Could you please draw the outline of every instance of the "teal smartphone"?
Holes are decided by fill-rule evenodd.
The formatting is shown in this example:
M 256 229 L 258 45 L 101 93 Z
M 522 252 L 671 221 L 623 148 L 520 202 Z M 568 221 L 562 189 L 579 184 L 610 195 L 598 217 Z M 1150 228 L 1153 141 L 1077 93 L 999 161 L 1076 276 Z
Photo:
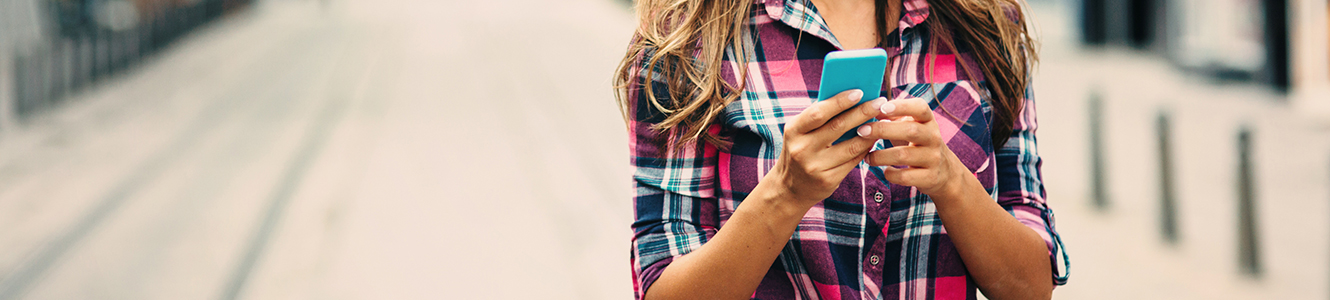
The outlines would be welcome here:
M 822 101 L 830 98 L 842 92 L 854 89 L 858 89 L 864 92 L 860 104 L 874 100 L 881 97 L 882 86 L 888 59 L 886 52 L 880 48 L 869 49 L 836 51 L 827 54 L 824 59 L 817 101 Z M 856 136 L 857 127 L 847 132 L 835 142 L 838 143 L 852 138 Z

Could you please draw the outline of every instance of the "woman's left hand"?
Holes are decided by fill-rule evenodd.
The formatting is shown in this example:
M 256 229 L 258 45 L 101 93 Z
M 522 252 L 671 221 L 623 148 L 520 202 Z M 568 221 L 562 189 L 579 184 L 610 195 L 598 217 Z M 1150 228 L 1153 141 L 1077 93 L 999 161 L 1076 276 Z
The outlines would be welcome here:
M 937 198 L 946 195 L 955 195 L 973 176 L 943 141 L 934 115 L 927 102 L 918 98 L 907 98 L 888 102 L 881 107 L 882 113 L 877 117 L 880 121 L 861 126 L 858 132 L 861 136 L 889 140 L 894 147 L 870 152 L 866 158 L 869 164 L 875 166 L 885 166 L 884 176 L 887 180 L 897 184 L 916 187 L 920 192 Z

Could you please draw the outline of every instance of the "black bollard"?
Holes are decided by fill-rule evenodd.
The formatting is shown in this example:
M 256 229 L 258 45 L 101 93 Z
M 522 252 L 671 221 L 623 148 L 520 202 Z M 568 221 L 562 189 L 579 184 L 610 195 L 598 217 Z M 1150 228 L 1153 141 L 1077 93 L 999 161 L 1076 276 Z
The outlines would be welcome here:
M 52 92 L 53 83 L 52 76 L 52 57 L 48 49 L 43 49 L 34 53 L 35 70 L 37 71 L 36 76 L 37 81 L 36 84 L 37 99 L 41 103 L 40 107 L 46 107 L 53 101 Z
M 56 64 L 55 70 L 57 74 L 55 77 L 57 81 L 55 88 L 54 96 L 58 99 L 62 99 L 69 94 L 71 77 L 70 75 L 71 63 L 70 46 L 68 41 L 63 39 L 58 39 L 54 44 L 54 48 L 53 53 L 56 58 L 52 61 Z
M 12 64 L 14 77 L 13 84 L 13 107 L 15 115 L 21 117 L 24 112 L 24 108 L 27 101 L 27 90 L 29 90 L 26 62 L 23 55 L 14 54 Z
M 1158 116 L 1157 129 L 1159 160 L 1160 201 L 1161 223 L 1161 232 L 1165 240 L 1172 244 L 1176 244 L 1179 239 L 1177 220 L 1175 192 L 1173 182 L 1173 170 L 1172 166 L 1170 132 L 1171 130 L 1169 116 L 1166 111 L 1161 111 Z
M 103 75 L 105 75 L 106 66 L 105 53 L 105 40 L 99 30 L 94 30 L 91 37 L 92 62 L 91 66 L 92 68 L 91 77 L 89 83 L 92 84 L 99 82 Z
M 59 55 L 59 43 L 51 43 L 43 54 L 45 62 L 45 75 L 46 81 L 44 84 L 45 91 L 44 92 L 47 103 L 57 102 L 61 98 L 59 94 L 61 82 L 61 71 L 62 67 L 61 59 Z
M 113 36 L 112 32 L 105 30 L 98 30 L 99 47 L 99 58 L 101 61 L 99 65 L 99 81 L 104 80 L 114 73 L 114 64 L 113 60 L 114 56 L 113 50 L 115 46 L 113 44 Z
M 138 40 L 139 32 L 136 28 L 121 33 L 124 39 L 123 54 L 124 63 L 127 69 L 133 67 L 137 64 L 138 54 L 138 46 L 139 42 Z
M 75 56 L 77 68 L 76 73 L 77 79 L 75 80 L 77 89 L 82 89 L 92 84 L 95 71 L 95 50 L 93 38 L 87 35 L 82 35 L 77 38 L 77 52 Z
M 141 62 L 145 57 L 150 46 L 151 26 L 151 16 L 147 17 L 142 17 L 140 22 L 136 28 L 134 29 L 137 35 L 136 41 L 137 41 L 135 56 L 136 63 Z
M 118 31 L 114 33 L 113 37 L 115 48 L 114 55 L 114 59 L 116 66 L 116 73 L 122 74 L 128 69 L 130 60 L 130 54 L 132 42 L 128 31 Z
M 30 54 L 29 60 L 31 73 L 30 74 L 33 86 L 32 91 L 33 95 L 32 101 L 34 101 L 36 109 L 41 109 L 49 100 L 47 93 L 48 71 L 47 57 L 44 55 L 44 51 L 36 51 Z
M 1091 183 L 1093 202 L 1096 208 L 1101 210 L 1106 210 L 1109 205 L 1109 201 L 1107 192 L 1104 157 L 1103 149 L 1104 145 L 1103 128 L 1103 117 L 1102 100 L 1100 95 L 1097 90 L 1091 92 L 1088 104 L 1089 108 L 1088 112 L 1091 162 Z
M 110 63 L 109 74 L 114 75 L 119 74 L 122 70 L 124 66 L 123 63 L 123 50 L 124 48 L 122 34 L 114 31 L 108 31 L 108 60 Z
M 36 82 L 37 82 L 33 59 L 31 55 L 23 54 L 17 55 L 14 61 L 17 68 L 16 72 L 17 80 L 16 80 L 15 115 L 21 120 L 31 112 L 37 101 Z
M 71 92 L 79 89 L 81 85 L 81 78 L 83 62 L 82 61 L 82 39 L 79 37 L 73 37 L 70 41 L 70 46 L 68 59 L 70 64 L 70 90 Z
M 149 35 L 148 42 L 150 45 L 149 50 L 154 53 L 160 48 L 163 37 L 163 22 L 162 11 L 158 10 L 153 13 L 148 28 Z
M 1238 185 L 1239 264 L 1243 273 L 1250 276 L 1259 276 L 1262 270 L 1259 257 L 1259 238 L 1256 228 L 1256 216 L 1254 198 L 1255 194 L 1253 180 L 1253 168 L 1251 160 L 1251 136 L 1250 129 L 1244 127 L 1239 130 L 1237 145 L 1238 149 Z

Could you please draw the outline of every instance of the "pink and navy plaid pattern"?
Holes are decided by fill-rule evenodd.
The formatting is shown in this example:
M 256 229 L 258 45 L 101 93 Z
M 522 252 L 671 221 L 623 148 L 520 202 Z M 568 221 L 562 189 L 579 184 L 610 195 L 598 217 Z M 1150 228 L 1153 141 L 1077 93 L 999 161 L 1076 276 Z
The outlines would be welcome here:
M 816 100 L 823 56 L 841 48 L 813 7 L 800 0 L 756 0 L 743 44 L 729 49 L 725 77 L 735 84 L 741 67 L 748 70 L 741 98 L 728 106 L 711 130 L 734 143 L 727 150 L 701 143 L 667 155 L 658 146 L 667 136 L 649 129 L 664 117 L 638 88 L 629 88 L 632 164 L 634 168 L 635 214 L 632 261 L 638 299 L 674 258 L 698 249 L 716 233 L 774 163 L 781 147 L 784 124 Z M 977 289 L 947 234 L 930 198 L 911 187 L 892 184 L 883 179 L 881 168 L 861 163 L 829 198 L 810 209 L 756 291 L 754 299 L 975 299 Z M 1021 222 L 1038 232 L 1048 245 L 1056 284 L 1066 284 L 1068 259 L 1054 225 L 1054 216 L 1045 201 L 1035 137 L 1037 126 L 1033 98 L 1028 98 L 1009 140 L 996 152 L 991 144 L 991 106 L 980 97 L 988 92 L 981 73 L 967 74 L 958 62 L 972 59 L 964 48 L 958 53 L 931 48 L 928 26 L 919 26 L 930 14 L 925 0 L 906 0 L 899 28 L 884 44 L 892 57 L 883 94 L 892 100 L 902 93 L 931 101 L 944 140 L 999 204 Z M 640 82 L 652 84 L 660 98 L 668 96 L 658 74 L 659 66 L 641 65 L 635 70 Z M 736 62 L 734 52 L 742 50 L 747 61 Z

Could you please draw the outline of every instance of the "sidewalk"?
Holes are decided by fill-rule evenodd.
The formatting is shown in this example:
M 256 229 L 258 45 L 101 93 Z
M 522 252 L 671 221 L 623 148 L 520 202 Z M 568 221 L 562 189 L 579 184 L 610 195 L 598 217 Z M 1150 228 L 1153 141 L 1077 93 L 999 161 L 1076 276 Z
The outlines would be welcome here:
M 191 36 L 145 67 L 73 98 L 0 141 L 0 245 L 0 299 L 487 299 L 623 299 L 631 296 L 627 246 L 631 208 L 622 125 L 608 83 L 633 24 L 621 3 L 597 0 L 555 2 L 423 1 L 330 1 L 269 0 L 249 12 Z

